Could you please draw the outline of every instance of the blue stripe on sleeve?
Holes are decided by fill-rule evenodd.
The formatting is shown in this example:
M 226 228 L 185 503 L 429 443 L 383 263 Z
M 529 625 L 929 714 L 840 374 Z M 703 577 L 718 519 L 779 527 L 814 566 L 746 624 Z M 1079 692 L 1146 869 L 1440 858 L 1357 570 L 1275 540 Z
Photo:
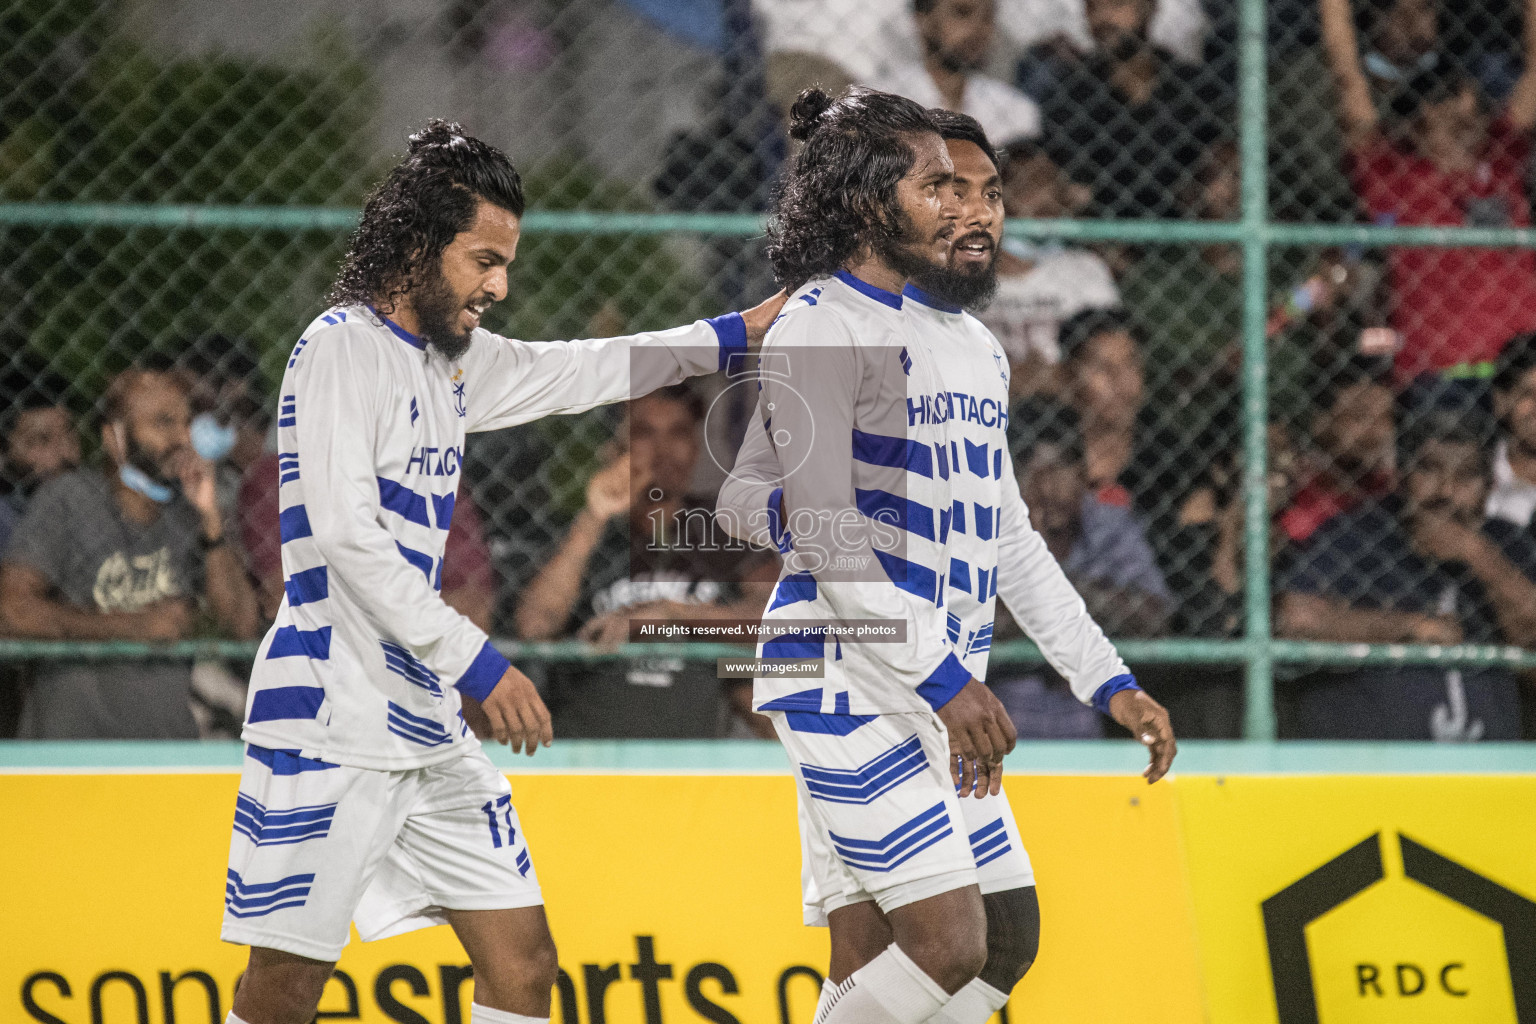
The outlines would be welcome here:
M 326 599 L 328 595 L 328 569 L 324 565 L 294 573 L 284 584 L 290 606 L 297 606 L 312 602 Z
M 719 356 L 718 369 L 725 370 L 732 355 L 743 354 L 747 351 L 747 332 L 743 318 L 739 313 L 734 312 L 706 320 L 715 331 L 719 344 Z
M 777 582 L 768 609 L 770 611 L 789 604 L 816 600 L 818 593 L 817 583 L 814 576 L 808 572 L 789 574 Z
M 432 556 L 426 553 L 406 546 L 396 541 L 397 548 L 406 561 L 422 572 L 430 583 L 433 574 L 434 560 Z
M 454 685 L 460 692 L 477 700 L 484 700 L 491 692 L 510 666 L 509 661 L 487 640 L 476 657 Z
M 1107 717 L 1110 713 L 1110 700 L 1115 694 L 1125 690 L 1141 690 L 1141 688 L 1132 674 L 1123 674 L 1112 678 L 1101 685 L 1095 692 L 1092 699 L 1093 706 Z
M 306 508 L 302 503 L 282 510 L 279 514 L 279 522 L 281 543 L 287 543 L 291 541 L 311 536 L 312 532 Z
M 788 553 L 792 548 L 792 539 L 782 520 L 782 487 L 776 487 L 771 492 L 767 503 L 768 525 L 771 537 L 776 547 L 782 553 Z
M 426 498 L 397 482 L 381 477 L 376 477 L 380 495 L 380 504 L 383 509 L 396 513 L 411 522 L 430 528 L 432 524 L 428 516 Z
M 971 680 L 971 674 L 962 664 L 956 654 L 952 650 L 927 679 L 917 687 L 917 693 L 924 698 L 936 712 L 947 703 Z

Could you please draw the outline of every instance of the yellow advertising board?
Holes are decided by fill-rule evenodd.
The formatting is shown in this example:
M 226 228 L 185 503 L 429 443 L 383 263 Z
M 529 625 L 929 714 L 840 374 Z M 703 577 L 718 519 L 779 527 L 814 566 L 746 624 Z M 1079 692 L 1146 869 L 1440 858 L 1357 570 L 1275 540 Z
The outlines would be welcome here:
M 1525 1024 L 1536 1021 L 1536 798 L 1536 777 L 1454 776 L 1184 777 L 1176 785 L 1210 1020 L 1224 1024 Z
M 801 926 L 794 789 L 789 775 L 517 774 L 513 793 L 542 881 L 564 972 L 553 1015 L 560 1024 L 808 1024 L 828 953 L 825 932 Z M 222 1024 L 245 952 L 217 940 L 237 774 L 0 774 L 0 1021 L 62 1024 Z M 1040 958 L 1009 1006 L 1010 1021 L 1182 1024 L 1203 1019 L 1194 927 L 1172 786 L 1148 787 L 1137 777 L 1017 776 L 1007 784 L 1039 877 L 1044 933 Z M 465 957 L 446 927 L 374 943 L 349 945 L 322 1005 L 322 1019 L 465 1024 L 469 999 Z

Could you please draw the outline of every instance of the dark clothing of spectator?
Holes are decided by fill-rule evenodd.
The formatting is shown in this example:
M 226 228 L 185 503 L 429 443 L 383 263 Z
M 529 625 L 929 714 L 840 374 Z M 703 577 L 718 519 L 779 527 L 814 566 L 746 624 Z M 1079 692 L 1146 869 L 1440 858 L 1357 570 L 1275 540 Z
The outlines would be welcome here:
M 1324 474 L 1315 474 L 1298 488 L 1289 505 L 1279 516 L 1277 524 L 1285 533 L 1288 540 L 1299 544 L 1307 541 L 1320 529 L 1342 513 L 1354 510 L 1363 502 L 1372 498 L 1383 498 L 1391 493 L 1395 485 L 1391 475 L 1386 473 L 1374 473 L 1361 480 L 1359 490 L 1344 490 L 1339 488 L 1330 477 Z
M 4 560 L 27 566 L 43 575 L 65 603 L 103 613 L 134 613 L 165 599 L 195 600 L 203 589 L 203 558 L 197 542 L 202 530 L 199 514 L 180 496 L 164 506 L 155 521 L 145 526 L 122 518 L 106 478 L 99 471 L 77 470 L 52 480 L 37 493 L 13 534 Z M 164 661 L 94 662 L 59 661 L 40 665 L 23 710 L 19 733 L 24 738 L 114 738 L 193 739 L 199 732 L 188 707 L 191 664 Z
M 1395 364 L 1405 382 L 1424 373 L 1491 362 L 1511 336 L 1536 328 L 1536 251 L 1482 248 L 1407 247 L 1388 250 L 1395 309 L 1391 321 L 1404 340 Z M 1464 173 L 1447 173 L 1411 150 L 1380 139 L 1350 157 L 1351 176 L 1361 200 L 1377 224 L 1488 227 L 1529 227 L 1532 219 L 1525 183 L 1530 163 L 1529 138 L 1501 117 L 1491 125 L 1488 148 L 1478 166 Z
M 11 536 L 22 515 L 22 508 L 20 504 L 12 500 L 10 496 L 0 498 L 0 553 L 8 548 Z
M 1520 738 L 1521 714 L 1517 681 L 1510 671 L 1497 668 L 1444 669 L 1431 666 L 1384 666 L 1320 673 L 1294 683 L 1289 699 L 1281 700 L 1282 734 L 1297 738 L 1403 740 L 1495 740 Z M 1318 531 L 1281 578 L 1278 589 L 1337 599 L 1362 608 L 1456 616 L 1468 644 L 1504 643 L 1485 588 L 1461 565 L 1428 562 L 1415 552 L 1402 522 L 1398 499 L 1390 498 L 1341 513 Z M 1481 528 L 1511 563 L 1528 577 L 1536 580 L 1536 538 L 1508 522 L 1487 519 Z
M 1235 433 L 1232 410 L 1218 391 L 1215 401 L 1209 393 L 1197 401 L 1193 395 L 1183 395 L 1164 402 L 1155 396 L 1140 412 L 1131 459 L 1113 483 L 1100 485 L 1096 496 L 1107 504 L 1125 505 L 1133 510 L 1142 523 L 1165 573 L 1173 563 L 1167 540 L 1175 528 L 1178 509 L 1193 487 L 1204 481 L 1209 467 L 1203 460 L 1189 458 L 1190 453 L 1228 450 Z
M 1061 563 L 1063 571 L 1074 581 L 1100 583 L 1119 589 L 1135 590 L 1165 602 L 1171 602 L 1172 597 L 1163 575 L 1156 565 L 1152 549 L 1142 528 L 1129 508 L 1102 502 L 1090 495 L 1085 495 L 1078 539 Z M 1100 623 L 1113 634 L 1116 628 L 1113 623 Z
M 1043 98 L 1046 146 L 1056 161 L 1076 180 L 1092 189 L 1094 196 L 1093 213 L 1106 218 L 1180 217 L 1182 201 L 1192 182 L 1192 170 L 1207 146 L 1223 133 L 1218 114 L 1229 100 L 1218 79 L 1198 67 L 1182 64 L 1165 51 L 1157 51 L 1157 82 L 1147 102 L 1134 104 L 1110 84 L 1111 63 L 1099 54 L 1073 65 Z
M 547 702 L 557 734 L 570 738 L 710 738 L 724 735 L 732 719 L 725 691 L 712 666 L 661 653 L 654 656 L 580 664 L 549 665 Z M 678 519 L 686 527 L 683 542 L 658 549 L 643 537 L 632 536 L 629 518 L 621 516 L 609 520 L 593 553 L 564 633 L 574 633 L 595 618 L 660 601 L 707 605 L 732 603 L 740 598 L 738 582 L 767 555 L 752 553 L 714 524 L 712 503 L 688 498 Z

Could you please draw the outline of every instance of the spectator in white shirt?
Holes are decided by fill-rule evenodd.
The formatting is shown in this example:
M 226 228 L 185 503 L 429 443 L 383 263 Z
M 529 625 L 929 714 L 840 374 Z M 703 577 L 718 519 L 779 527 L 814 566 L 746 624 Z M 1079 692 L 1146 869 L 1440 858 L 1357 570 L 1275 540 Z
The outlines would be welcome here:
M 797 95 L 805 88 L 816 84 L 834 96 L 849 84 L 874 82 L 897 66 L 921 64 L 922 54 L 911 14 L 910 0 L 751 0 L 752 15 L 761 34 L 769 101 L 785 116 Z
M 882 89 L 912 98 L 926 107 L 938 107 L 967 114 L 979 121 L 990 139 L 999 147 L 1040 135 L 1041 113 L 1034 101 L 1012 86 L 979 73 L 991 56 L 996 36 L 996 0 L 912 0 L 913 19 L 923 50 L 923 61 L 893 65 L 873 84 Z
M 1097 47 L 1088 26 L 1085 0 L 999 0 L 997 16 L 1001 29 L 1011 43 L 1023 50 L 1039 45 L 1062 42 L 1081 54 L 1091 53 Z M 1195 63 L 1202 61 L 1204 42 L 1211 26 L 1199 0 L 1156 0 L 1149 27 L 1150 41 L 1186 62 Z
M 1034 101 L 1007 83 L 978 73 L 993 54 L 996 34 L 997 0 L 753 0 L 753 12 L 762 33 L 770 102 L 784 113 L 802 89 L 815 85 L 835 94 L 850 84 L 861 84 L 906 96 L 927 107 L 941 107 L 976 117 L 995 145 L 1038 136 L 1041 129 L 1041 113 Z
M 1118 308 L 1122 297 L 1109 267 L 1101 257 L 1088 249 L 1007 237 L 998 258 L 998 290 L 990 306 L 978 316 L 1001 342 L 1012 366 L 1010 388 L 1013 399 L 1053 388 L 1052 375 L 1060 357 L 1058 338 L 1060 324 L 1084 310 Z M 1041 146 L 1025 142 L 1007 148 L 1003 179 L 1003 199 L 1006 216 L 1020 218 L 1064 218 L 1077 216 L 1091 200 L 1089 189 L 1072 181 Z
M 1485 506 L 1488 518 L 1507 520 L 1521 527 L 1529 526 L 1536 511 L 1536 335 L 1526 333 L 1512 338 L 1501 351 L 1493 384 L 1494 405 L 1502 429 L 1494 455 L 1493 484 Z

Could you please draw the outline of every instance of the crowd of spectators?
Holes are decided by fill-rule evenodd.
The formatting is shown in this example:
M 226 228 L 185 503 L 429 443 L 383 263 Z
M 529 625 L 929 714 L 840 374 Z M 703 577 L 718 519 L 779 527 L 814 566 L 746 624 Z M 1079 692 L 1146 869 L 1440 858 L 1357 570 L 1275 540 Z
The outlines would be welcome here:
M 1536 252 L 1454 247 L 1274 249 L 1268 261 L 1270 579 L 1275 634 L 1280 638 L 1371 643 L 1536 644 Z M 998 257 L 999 290 L 981 315 L 1012 363 L 1010 433 L 1021 491 L 1046 542 L 1109 633 L 1127 638 L 1243 636 L 1247 560 L 1240 421 L 1245 265 L 1237 245 L 1037 242 L 1008 237 Z M 1009 217 L 1237 220 L 1244 204 L 1237 137 L 1235 5 L 1224 0 L 751 0 L 751 46 L 760 48 L 763 100 L 780 116 L 803 86 L 866 84 L 974 115 L 1004 155 L 1003 200 Z M 256 638 L 285 596 L 275 512 L 284 458 L 269 448 L 270 399 L 256 358 L 237 338 L 200 337 L 165 364 L 127 369 L 109 382 L 92 418 L 73 407 L 71 385 L 29 365 L 0 380 L 0 621 L 9 637 L 80 641 Z M 1270 207 L 1281 215 L 1408 226 L 1530 227 L 1536 97 L 1536 0 L 1275 0 L 1271 5 Z M 473 443 L 443 566 L 443 599 L 481 627 L 525 642 L 580 640 L 603 653 L 630 639 L 632 620 L 755 619 L 778 572 L 775 553 L 732 548 L 712 521 L 701 393 L 677 387 L 635 401 L 602 423 L 607 443 L 568 471 L 588 476 L 575 502 L 552 501 L 544 471 L 560 458 L 539 427 Z M 244 681 L 237 662 L 98 661 L 83 659 L 0 666 L 0 736 L 230 736 L 238 728 Z M 1283 737 L 1461 740 L 1536 737 L 1536 688 L 1512 670 L 1376 667 L 1281 671 L 1276 706 Z M 664 652 L 545 665 L 536 673 L 561 736 L 761 736 L 743 686 Z M 1241 670 L 1213 666 L 1135 666 L 1186 736 L 1236 737 L 1243 719 Z M 1007 666 L 991 680 L 1025 736 L 1102 736 L 1102 720 L 1075 704 L 1048 670 Z M 760 204 L 765 190 L 740 184 L 713 195 L 707 173 L 666 197 L 680 209 Z M 770 178 L 774 147 L 752 141 L 752 180 Z M 1018 635 L 1002 613 L 997 638 Z

